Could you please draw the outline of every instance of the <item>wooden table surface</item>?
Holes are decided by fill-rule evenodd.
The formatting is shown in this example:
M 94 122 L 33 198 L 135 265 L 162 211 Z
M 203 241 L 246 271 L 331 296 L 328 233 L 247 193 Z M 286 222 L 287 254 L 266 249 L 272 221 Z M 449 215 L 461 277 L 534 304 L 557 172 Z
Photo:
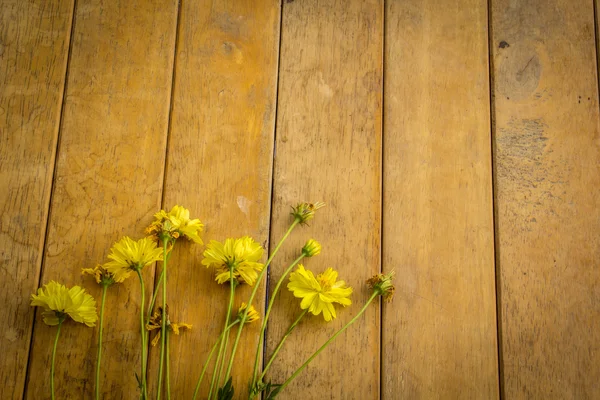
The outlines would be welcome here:
M 157 210 L 182 204 L 205 223 L 204 241 L 249 235 L 271 249 L 290 223 L 290 206 L 302 201 L 327 202 L 310 226 L 297 229 L 271 267 L 269 281 L 260 288 L 258 306 L 264 307 L 265 295 L 308 237 L 321 241 L 324 252 L 304 264 L 318 273 L 331 265 L 354 290 L 353 303 L 328 324 L 318 317 L 303 322 L 284 348 L 269 377 L 281 383 L 329 336 L 353 317 L 370 295 L 363 282 L 377 272 L 396 270 L 396 295 L 392 304 L 374 305 L 279 396 L 284 399 L 600 399 L 600 130 L 597 65 L 597 0 L 514 1 L 510 0 L 253 0 L 2 0 L 0 8 L 0 282 L 0 382 L 2 399 L 49 399 L 49 365 L 54 332 L 29 305 L 30 294 L 50 280 L 84 287 L 99 300 L 100 288 L 79 271 L 105 261 L 109 246 L 124 235 L 139 238 Z M 228 292 L 201 263 L 203 247 L 184 244 L 174 253 L 169 281 L 171 319 L 194 324 L 194 329 L 171 340 L 173 399 L 189 398 L 210 347 L 222 326 Z M 101 392 L 105 399 L 136 399 L 138 391 L 133 374 L 139 367 L 139 287 L 133 279 L 108 292 Z M 92 399 L 97 331 L 71 322 L 62 332 L 56 371 L 57 399 Z M 267 356 L 299 311 L 299 304 L 286 289 L 278 299 L 267 336 Z M 246 331 L 234 370 L 237 393 L 245 391 L 257 341 L 257 325 Z M 158 351 L 150 350 L 149 374 L 156 374 Z M 147 268 L 144 274 L 151 291 L 155 268 Z

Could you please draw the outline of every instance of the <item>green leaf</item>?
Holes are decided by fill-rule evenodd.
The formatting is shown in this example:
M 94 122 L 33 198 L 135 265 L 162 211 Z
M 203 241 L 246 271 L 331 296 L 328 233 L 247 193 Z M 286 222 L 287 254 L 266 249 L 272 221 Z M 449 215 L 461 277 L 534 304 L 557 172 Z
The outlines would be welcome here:
M 232 400 L 234 395 L 234 389 L 232 383 L 232 377 L 230 377 L 223 387 L 218 389 L 217 395 L 217 399 L 220 400 Z

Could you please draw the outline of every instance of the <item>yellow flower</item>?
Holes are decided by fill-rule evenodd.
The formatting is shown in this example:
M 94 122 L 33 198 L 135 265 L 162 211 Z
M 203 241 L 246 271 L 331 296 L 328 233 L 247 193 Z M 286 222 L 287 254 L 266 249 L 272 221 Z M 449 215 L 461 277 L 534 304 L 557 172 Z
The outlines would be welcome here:
M 105 286 L 110 286 L 115 283 L 115 280 L 113 274 L 109 272 L 101 265 L 97 265 L 93 268 L 82 268 L 82 274 L 87 274 L 93 276 L 98 284 Z
M 338 273 L 331 268 L 320 274 L 315 278 L 312 272 L 305 269 L 303 265 L 299 264 L 298 269 L 290 275 L 290 281 L 287 286 L 289 290 L 293 292 L 294 296 L 298 298 L 302 298 L 301 305 L 301 309 L 306 309 L 314 315 L 318 315 L 322 312 L 325 320 L 329 321 L 336 317 L 335 309 L 332 303 L 338 303 L 344 306 L 350 305 L 352 300 L 348 299 L 352 292 L 352 288 L 346 287 L 345 281 L 337 281 Z
M 245 323 L 250 323 L 255 321 L 259 319 L 260 318 L 259 314 L 253 306 L 251 305 L 248 310 L 248 314 L 247 314 Z M 247 304 L 243 302 L 240 307 L 238 312 L 237 319 L 241 320 L 246 309 L 247 308 L 248 308 Z
M 392 300 L 395 290 L 395 288 L 392 282 L 392 279 L 395 273 L 396 272 L 392 271 L 387 274 L 378 274 L 371 278 L 367 281 L 367 285 L 372 289 L 378 292 L 382 296 L 385 301 L 389 302 Z
M 104 269 L 113 276 L 115 282 L 123 282 L 134 271 L 139 270 L 157 261 L 162 260 L 162 249 L 158 248 L 155 241 L 148 237 L 135 241 L 128 237 L 124 237 L 118 242 L 114 244 L 108 257 L 111 261 L 103 265 Z
M 299 204 L 295 207 L 292 207 L 292 211 L 291 215 L 301 223 L 306 225 L 306 222 L 314 217 L 314 212 L 319 209 L 325 206 L 325 203 L 321 202 L 312 203 L 308 203 L 304 202 Z
M 216 276 L 215 280 L 220 284 L 228 282 L 230 278 L 230 270 L 232 270 L 234 278 L 239 282 L 245 282 L 252 286 L 255 283 L 259 273 L 264 268 L 264 264 L 257 262 L 262 258 L 264 251 L 262 247 L 250 237 L 246 236 L 241 238 L 235 239 L 229 238 L 223 243 L 217 241 L 211 240 L 203 254 L 205 258 L 203 259 L 202 264 L 208 267 L 214 267 L 216 270 Z
M 57 325 L 62 322 L 67 315 L 77 322 L 83 323 L 89 327 L 93 327 L 98 319 L 96 311 L 96 303 L 92 296 L 88 294 L 80 286 L 75 286 L 70 289 L 54 281 L 50 281 L 44 288 L 39 288 L 37 294 L 32 294 L 31 299 L 31 306 L 40 306 L 44 308 L 43 319 L 46 324 L 52 326 Z
M 313 239 L 309 239 L 302 249 L 302 251 L 305 257 L 312 257 L 317 255 L 320 254 L 322 248 L 320 244 L 320 243 Z
M 168 213 L 162 210 L 155 215 L 155 220 L 146 230 L 147 233 L 152 235 L 156 240 L 160 239 L 163 234 L 175 239 L 183 236 L 199 244 L 203 244 L 199 235 L 202 231 L 203 225 L 199 219 L 190 220 L 189 214 L 189 210 L 176 204 Z
M 162 323 L 163 309 L 159 306 L 157 310 L 153 314 L 145 328 L 149 331 L 159 329 L 155 337 L 151 342 L 152 346 L 156 346 L 160 340 L 161 334 L 160 330 L 162 327 Z M 168 312 L 168 304 L 166 310 L 166 323 L 167 329 L 171 330 L 174 335 L 179 335 L 180 330 L 191 330 L 192 326 L 191 324 L 183 323 L 174 323 L 170 322 Z

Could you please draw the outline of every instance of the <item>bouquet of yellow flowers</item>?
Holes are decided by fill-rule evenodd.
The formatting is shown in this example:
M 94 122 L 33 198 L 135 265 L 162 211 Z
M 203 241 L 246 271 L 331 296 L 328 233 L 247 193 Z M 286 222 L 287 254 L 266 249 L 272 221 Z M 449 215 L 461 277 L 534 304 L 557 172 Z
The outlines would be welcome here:
M 159 400 L 163 394 L 170 400 L 171 392 L 169 374 L 169 341 L 172 334 L 177 335 L 192 328 L 191 324 L 171 322 L 167 300 L 167 265 L 178 239 L 185 238 L 200 245 L 204 244 L 200 236 L 204 227 L 199 219 L 190 219 L 190 211 L 176 204 L 169 212 L 161 210 L 146 230 L 147 236 L 137 241 L 126 236 L 113 245 L 107 257 L 110 260 L 93 268 L 82 269 L 82 273 L 91 275 L 102 288 L 102 296 L 99 318 L 97 313 L 95 300 L 78 285 L 69 289 L 53 280 L 31 296 L 31 305 L 43 307 L 42 317 L 46 324 L 57 328 L 53 349 L 50 374 L 52 399 L 54 399 L 54 375 L 56 350 L 62 324 L 69 318 L 93 328 L 99 319 L 98 351 L 96 361 L 95 398 L 100 399 L 99 389 L 104 309 L 107 289 L 115 283 L 122 283 L 135 272 L 140 282 L 142 308 L 139 316 L 141 341 L 141 367 L 135 374 L 142 400 L 149 399 L 147 365 L 150 332 L 155 332 L 151 343 L 154 347 L 160 344 L 160 359 L 157 377 L 157 392 L 152 398 Z M 292 380 L 340 334 L 360 318 L 369 305 L 380 295 L 389 301 L 393 295 L 392 273 L 376 275 L 366 283 L 373 293 L 359 312 L 345 325 L 335 333 L 281 384 L 265 382 L 266 374 L 286 340 L 306 315 L 322 316 L 326 322 L 336 318 L 335 304 L 348 307 L 353 289 L 342 280 L 338 280 L 338 273 L 330 267 L 316 276 L 301 263 L 303 259 L 319 255 L 322 249 L 319 242 L 310 238 L 302 248 L 296 259 L 292 261 L 274 287 L 262 321 L 251 380 L 246 395 L 249 400 L 264 394 L 265 399 L 273 399 L 286 388 Z M 272 260 L 295 227 L 307 223 L 324 204 L 318 203 L 301 203 L 292 208 L 292 221 L 287 231 L 263 264 L 264 251 L 261 245 L 248 236 L 227 239 L 223 242 L 212 240 L 206 245 L 201 264 L 214 270 L 216 283 L 229 286 L 229 298 L 223 328 L 210 351 L 195 386 L 194 399 L 199 398 L 199 390 L 205 375 L 210 375 L 209 391 L 205 398 L 209 400 L 228 400 L 233 398 L 234 392 L 231 373 L 242 331 L 245 325 L 260 320 L 259 312 L 252 305 L 259 286 Z M 260 351 L 262 347 L 269 318 L 277 293 L 289 275 L 287 288 L 300 302 L 300 313 L 284 334 L 263 369 L 259 368 Z M 157 262 L 162 262 L 162 269 L 155 290 L 146 307 L 145 284 L 141 273 L 144 268 Z M 236 288 L 244 283 L 253 287 L 250 296 L 237 311 L 233 310 Z M 158 292 L 161 292 L 161 305 L 155 305 Z

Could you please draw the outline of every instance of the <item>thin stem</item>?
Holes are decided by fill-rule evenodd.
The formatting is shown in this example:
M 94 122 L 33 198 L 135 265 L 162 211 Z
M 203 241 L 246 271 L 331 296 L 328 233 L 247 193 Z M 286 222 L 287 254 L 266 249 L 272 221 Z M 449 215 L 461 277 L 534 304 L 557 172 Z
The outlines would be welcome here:
M 169 363 L 170 357 L 170 340 L 168 331 L 169 330 L 165 331 L 166 341 L 166 380 L 167 396 L 167 400 L 170 400 L 170 361 Z
M 55 360 L 57 345 L 60 333 L 61 327 L 65 317 L 63 316 L 59 318 L 59 322 L 53 348 L 51 364 L 51 399 L 53 400 L 55 399 L 54 392 L 54 378 L 55 364 Z
M 211 397 L 216 378 L 217 386 L 221 376 L 225 358 L 226 348 L 226 344 L 224 350 L 224 344 L 227 343 L 228 334 L 221 341 L 219 352 L 213 373 L 213 376 L 211 381 L 211 385 L 208 398 L 210 399 Z M 226 332 L 229 325 L 229 321 L 234 299 L 235 287 L 234 279 L 233 274 L 233 267 L 229 267 L 230 269 L 230 297 L 223 332 Z M 218 392 L 218 387 L 215 390 L 215 396 Z
M 144 320 L 143 308 L 145 303 L 145 287 L 142 274 L 140 268 L 135 268 L 136 272 L 139 278 L 141 290 L 140 322 L 141 342 L 141 377 L 140 375 L 141 383 L 141 399 L 147 399 L 146 367 L 147 365 L 147 345 L 146 338 L 147 338 Z
M 255 361 L 254 366 L 252 377 L 253 377 L 253 385 L 256 381 L 256 378 L 259 372 L 258 368 L 260 355 L 260 350 L 263 344 L 266 327 L 270 313 L 274 303 L 275 299 L 280 287 L 287 276 L 293 268 L 296 265 L 306 256 L 303 252 L 298 258 L 294 260 L 291 264 L 285 271 L 280 278 L 277 283 L 269 301 L 268 307 L 263 320 L 255 357 Z
M 217 347 L 222 339 L 223 335 L 224 335 L 235 325 L 240 322 L 236 320 L 231 324 L 227 327 L 226 331 L 222 332 L 213 346 L 204 365 L 200 376 L 197 383 L 194 393 L 193 400 L 195 400 L 197 396 L 199 389 L 205 373 L 209 363 Z
M 155 303 L 158 292 L 158 290 L 154 290 L 153 294 L 150 301 L 147 313 L 147 322 L 150 320 Z M 158 280 L 155 285 L 156 288 L 159 288 L 161 283 L 164 276 L 164 270 L 163 268 L 160 275 Z M 167 262 L 169 261 L 171 256 L 172 252 L 169 252 L 166 258 Z
M 103 327 L 103 320 L 105 304 L 106 294 L 108 285 L 103 283 L 102 288 L 102 297 L 100 313 L 99 319 L 98 348 L 97 354 L 96 373 L 95 392 L 95 396 L 96 400 L 100 400 L 100 371 L 102 351 Z
M 148 322 L 151 317 L 153 308 L 154 308 L 155 303 L 158 291 L 159 290 L 154 290 L 153 294 L 150 301 L 147 313 L 147 318 Z M 163 269 L 155 286 L 157 288 L 159 288 L 161 283 L 164 276 L 164 269 Z
M 299 316 L 290 326 L 283 337 L 281 339 L 274 351 L 258 380 L 258 381 L 262 381 L 267 372 L 271 365 L 274 361 L 278 353 L 282 347 L 285 341 L 309 310 L 306 308 Z
M 226 374 L 226 377 L 230 375 L 234 360 L 237 348 L 246 319 L 248 312 L 260 285 L 260 283 L 272 260 L 277 253 L 281 246 L 295 227 L 302 221 L 296 217 L 290 226 L 269 257 L 255 284 L 250 297 L 247 303 L 248 306 L 242 316 L 240 325 L 233 345 L 230 359 Z
M 164 358 L 165 354 L 166 324 L 167 315 L 166 304 L 167 278 L 167 248 L 168 238 L 162 238 L 163 246 L 163 268 L 162 272 L 163 278 L 162 314 L 161 323 L 162 321 L 161 332 L 161 348 L 159 368 L 158 377 L 158 385 L 157 400 L 160 400 L 161 394 L 163 372 Z
M 282 385 L 278 388 L 276 393 L 279 394 L 296 376 L 300 374 L 307 365 L 315 358 L 338 336 L 343 332 L 359 318 L 364 312 L 373 300 L 380 294 L 378 291 L 374 291 L 370 298 L 357 315 L 339 330 L 329 339 L 315 352 L 310 356 L 308 360 L 303 363 Z

